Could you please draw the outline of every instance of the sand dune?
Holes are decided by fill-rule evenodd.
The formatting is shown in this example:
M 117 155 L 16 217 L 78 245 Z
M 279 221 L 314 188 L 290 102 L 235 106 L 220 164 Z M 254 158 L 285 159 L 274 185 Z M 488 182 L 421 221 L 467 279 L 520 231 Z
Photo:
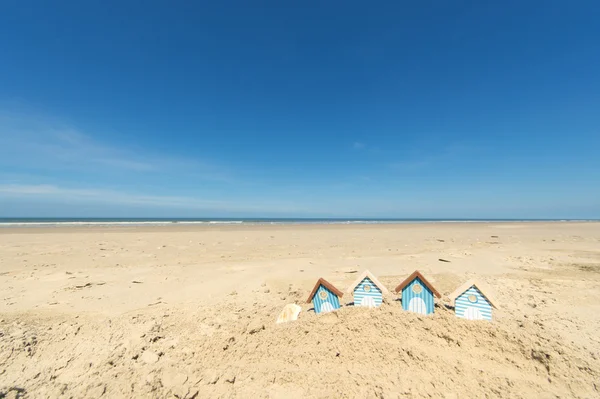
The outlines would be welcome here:
M 600 397 L 600 223 L 513 223 L 509 224 L 450 224 L 362 226 L 171 226 L 161 227 L 1 229 L 0 239 L 0 397 L 176 397 L 180 398 L 223 397 L 507 397 Z M 380 309 L 344 307 L 333 314 L 315 315 L 305 301 L 317 277 L 325 277 L 343 291 L 367 267 L 391 290 L 415 269 L 421 270 L 443 295 L 433 316 L 424 317 L 402 311 L 396 296 L 388 296 Z M 492 287 L 501 306 L 491 323 L 458 320 L 447 306 L 447 295 L 465 280 L 475 277 Z M 286 303 L 298 303 L 303 309 L 298 321 L 281 325 L 274 324 L 279 312 Z M 352 302 L 351 294 L 342 303 Z

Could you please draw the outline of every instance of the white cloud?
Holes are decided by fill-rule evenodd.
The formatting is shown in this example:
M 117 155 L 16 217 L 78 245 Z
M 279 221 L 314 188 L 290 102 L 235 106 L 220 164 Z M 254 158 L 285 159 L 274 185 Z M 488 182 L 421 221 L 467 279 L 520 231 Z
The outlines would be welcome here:
M 17 166 L 22 165 L 47 167 L 51 169 L 62 168 L 76 168 L 80 170 L 87 168 L 95 168 L 99 166 L 109 166 L 120 170 L 141 171 L 149 171 L 157 168 L 151 163 L 146 161 L 129 150 L 103 144 L 95 140 L 90 136 L 71 130 L 58 130 L 54 129 L 27 131 L 8 128 L 0 126 L 0 143 L 3 148 L 1 152 L 5 155 L 5 159 Z
M 415 170 L 427 167 L 432 163 L 429 159 L 424 159 L 422 160 L 417 160 L 402 162 L 393 162 L 389 164 L 390 168 L 397 171 L 402 171 Z
M 353 148 L 358 150 L 363 149 L 365 148 L 365 144 L 361 142 L 354 142 L 353 144 Z
M 9 185 L 0 185 L 0 194 L 15 195 L 37 195 L 52 194 L 57 192 L 58 190 L 55 186 L 49 185 L 19 185 L 11 184 Z
M 455 143 L 435 151 L 432 155 L 433 150 L 431 149 L 426 153 L 419 153 L 420 157 L 414 157 L 399 161 L 389 163 L 388 165 L 390 169 L 397 171 L 406 171 L 423 169 L 428 168 L 442 168 L 463 157 L 474 151 L 474 148 L 459 143 Z
M 142 162 L 123 159 L 107 158 L 99 158 L 94 160 L 100 164 L 121 169 L 125 169 L 133 171 L 137 171 L 142 172 L 156 170 L 155 166 L 151 164 Z
M 230 212 L 301 212 L 305 211 L 287 203 L 272 201 L 253 201 L 234 202 L 217 199 L 205 199 L 188 196 L 150 195 L 105 189 L 72 188 L 53 185 L 30 185 L 6 184 L 0 186 L 0 197 L 16 199 L 39 199 L 45 201 L 55 200 L 53 201 L 122 205 L 141 206 L 172 209 L 203 210 Z
M 169 179 L 173 176 L 184 176 L 196 180 L 229 182 L 233 181 L 230 171 L 225 167 L 212 161 L 207 162 L 189 158 L 168 156 L 158 151 L 154 151 L 139 145 L 103 140 L 74 128 L 53 118 L 47 118 L 19 113 L 0 113 L 0 166 L 14 171 L 25 170 L 29 173 L 36 171 L 45 172 L 68 171 L 86 178 L 91 175 L 110 174 L 123 178 L 144 175 L 159 174 Z

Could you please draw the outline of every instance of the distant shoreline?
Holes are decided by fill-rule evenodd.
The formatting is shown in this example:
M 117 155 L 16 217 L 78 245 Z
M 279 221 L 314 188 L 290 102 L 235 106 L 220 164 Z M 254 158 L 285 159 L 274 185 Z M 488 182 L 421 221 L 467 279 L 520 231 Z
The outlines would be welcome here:
M 267 225 L 308 224 L 409 224 L 432 223 L 462 223 L 539 222 L 598 222 L 600 219 L 479 219 L 457 218 L 0 218 L 0 227 L 59 226 L 134 226 L 199 225 L 263 224 Z
M 57 228 L 74 229 L 113 228 L 117 229 L 134 228 L 164 228 L 175 227 L 189 229 L 196 227 L 215 228 L 221 227 L 284 226 L 358 226 L 413 225 L 454 224 L 535 223 L 589 223 L 600 222 L 598 219 L 265 219 L 240 218 L 236 219 L 211 218 L 203 219 L 130 219 L 108 218 L 104 219 L 96 218 L 63 218 L 59 219 L 41 218 L 0 218 L 0 230 L 25 229 L 52 229 Z

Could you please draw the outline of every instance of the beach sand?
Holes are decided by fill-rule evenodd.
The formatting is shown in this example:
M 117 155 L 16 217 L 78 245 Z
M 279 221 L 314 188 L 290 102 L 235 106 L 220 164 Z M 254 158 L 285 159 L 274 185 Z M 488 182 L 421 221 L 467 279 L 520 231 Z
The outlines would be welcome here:
M 0 230 L 0 397 L 145 398 L 245 398 L 498 397 L 513 398 L 600 397 L 600 223 L 457 223 L 377 225 L 282 225 L 4 228 Z M 370 269 L 390 291 L 417 268 L 443 295 L 431 317 L 403 312 L 395 294 L 388 297 L 380 309 L 345 307 L 331 314 L 316 315 L 305 301 L 317 278 L 324 277 L 343 291 L 363 269 Z M 447 306 L 449 293 L 469 278 L 477 278 L 491 287 L 500 306 L 491 322 L 475 322 L 457 319 Z M 298 303 L 303 309 L 298 320 L 281 326 L 274 323 L 280 310 L 288 303 Z M 352 303 L 352 296 L 345 294 L 342 303 Z

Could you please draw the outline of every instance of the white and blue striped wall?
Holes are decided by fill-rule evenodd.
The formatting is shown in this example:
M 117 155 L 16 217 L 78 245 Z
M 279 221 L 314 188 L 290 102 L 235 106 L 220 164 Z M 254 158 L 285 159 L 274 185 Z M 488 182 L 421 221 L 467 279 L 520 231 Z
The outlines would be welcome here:
M 492 320 L 492 307 L 483 294 L 478 290 L 476 286 L 471 286 L 470 288 L 455 299 L 455 312 L 457 317 L 473 320 Z
M 402 306 L 404 310 L 424 314 L 430 314 L 434 313 L 434 296 L 432 291 L 423 283 L 419 277 L 417 277 L 402 290 Z M 420 293 L 417 293 L 418 289 L 414 289 L 415 285 L 420 285 L 421 287 Z
M 339 298 L 333 292 L 323 285 L 320 285 L 315 294 L 312 301 L 314 307 L 315 313 L 319 313 L 326 312 L 332 310 L 339 309 L 340 305 Z M 330 304 L 331 308 L 327 307 L 326 303 Z M 325 296 L 324 300 L 321 296 Z M 323 291 L 326 294 L 322 294 Z
M 354 305 L 356 306 L 379 307 L 382 303 L 382 293 L 380 289 L 374 284 L 372 280 L 366 277 L 355 287 L 353 295 L 354 295 Z

